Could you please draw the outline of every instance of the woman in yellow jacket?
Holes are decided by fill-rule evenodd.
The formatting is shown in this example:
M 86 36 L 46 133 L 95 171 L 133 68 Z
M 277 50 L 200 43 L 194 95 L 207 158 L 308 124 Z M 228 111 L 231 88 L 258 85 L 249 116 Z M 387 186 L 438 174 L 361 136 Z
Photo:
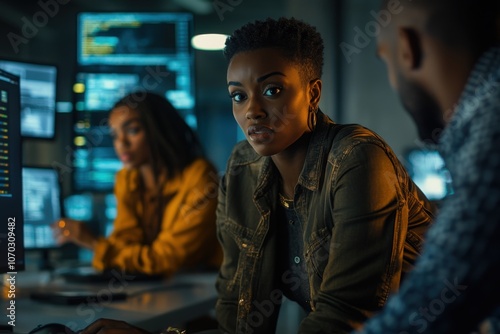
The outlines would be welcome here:
M 126 272 L 168 276 L 180 269 L 201 266 L 219 266 L 223 254 L 216 238 L 215 223 L 215 213 L 217 202 L 218 176 L 212 164 L 203 157 L 201 146 L 194 133 L 166 99 L 153 93 L 137 92 L 123 97 L 112 109 L 108 120 L 115 151 L 125 167 L 116 174 L 115 191 L 117 202 L 117 214 L 111 235 L 107 238 L 94 235 L 83 222 L 64 218 L 54 224 L 54 231 L 59 243 L 71 242 L 94 251 L 93 266 L 99 269 L 119 269 Z

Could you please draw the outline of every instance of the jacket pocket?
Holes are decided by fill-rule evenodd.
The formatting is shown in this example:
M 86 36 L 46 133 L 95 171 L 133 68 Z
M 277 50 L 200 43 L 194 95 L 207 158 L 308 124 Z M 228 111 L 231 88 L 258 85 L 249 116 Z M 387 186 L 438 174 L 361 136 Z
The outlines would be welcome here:
M 255 247 L 252 247 L 251 240 L 254 231 L 250 229 L 235 223 L 230 220 L 226 220 L 219 223 L 219 232 L 223 240 L 226 264 L 221 267 L 221 275 L 225 275 L 224 280 L 220 279 L 221 283 L 227 293 L 232 293 L 239 290 L 240 279 L 242 277 L 247 257 L 252 256 L 252 252 Z

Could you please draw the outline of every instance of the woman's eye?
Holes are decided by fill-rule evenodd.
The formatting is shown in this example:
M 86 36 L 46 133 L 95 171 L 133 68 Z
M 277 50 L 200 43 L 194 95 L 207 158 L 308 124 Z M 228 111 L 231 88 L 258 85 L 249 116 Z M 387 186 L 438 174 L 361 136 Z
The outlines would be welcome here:
M 131 127 L 129 128 L 125 131 L 129 134 L 135 134 L 139 133 L 141 129 L 139 128 L 141 127 Z
M 242 102 L 245 98 L 244 94 L 243 94 L 239 92 L 235 92 L 230 94 L 230 98 L 235 102 Z
M 282 89 L 283 88 L 276 86 L 272 86 L 274 87 L 270 87 L 265 90 L 264 93 L 265 96 L 272 96 L 280 93 Z

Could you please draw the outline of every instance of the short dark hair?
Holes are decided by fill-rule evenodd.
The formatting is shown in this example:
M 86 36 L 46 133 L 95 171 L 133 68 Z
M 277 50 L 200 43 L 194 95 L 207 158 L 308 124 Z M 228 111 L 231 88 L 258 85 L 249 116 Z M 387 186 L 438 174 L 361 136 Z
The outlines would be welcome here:
M 263 21 L 256 21 L 252 23 L 248 23 L 236 30 L 227 39 L 225 45 L 224 54 L 227 60 L 231 60 L 234 55 L 240 52 L 257 50 L 263 48 L 276 48 L 283 51 L 284 57 L 300 66 L 300 72 L 306 81 L 321 78 L 323 66 L 324 58 L 323 54 L 324 46 L 322 38 L 316 28 L 302 21 L 292 18 L 282 18 L 277 19 L 268 18 Z
M 500 36 L 499 26 L 500 14 L 500 0 L 403 0 L 401 5 L 424 9 L 428 13 L 428 17 L 425 28 L 427 32 L 447 45 L 453 47 L 457 47 L 469 50 L 476 53 L 481 52 L 499 42 Z M 384 6 L 388 3 L 394 0 L 384 0 Z
M 166 98 L 154 93 L 142 91 L 138 91 L 127 95 L 122 98 L 114 105 L 113 109 L 122 106 L 126 106 L 138 112 L 140 116 L 140 119 L 144 126 L 148 144 L 151 150 L 154 171 L 159 175 L 159 172 L 166 169 L 168 180 L 179 173 L 192 162 L 197 158 L 203 156 L 202 147 L 194 131 L 190 128 L 170 102 Z

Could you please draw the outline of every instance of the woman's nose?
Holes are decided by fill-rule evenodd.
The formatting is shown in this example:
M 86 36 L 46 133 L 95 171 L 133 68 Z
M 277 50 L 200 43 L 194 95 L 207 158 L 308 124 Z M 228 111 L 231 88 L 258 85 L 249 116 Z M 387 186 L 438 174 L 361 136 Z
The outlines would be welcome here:
M 264 110 L 258 103 L 254 102 L 250 103 L 247 110 L 244 116 L 248 119 L 260 119 L 264 118 L 268 115 L 267 114 Z
M 127 147 L 129 143 L 126 137 L 122 135 L 117 135 L 114 141 L 114 144 L 116 148 L 118 148 Z

